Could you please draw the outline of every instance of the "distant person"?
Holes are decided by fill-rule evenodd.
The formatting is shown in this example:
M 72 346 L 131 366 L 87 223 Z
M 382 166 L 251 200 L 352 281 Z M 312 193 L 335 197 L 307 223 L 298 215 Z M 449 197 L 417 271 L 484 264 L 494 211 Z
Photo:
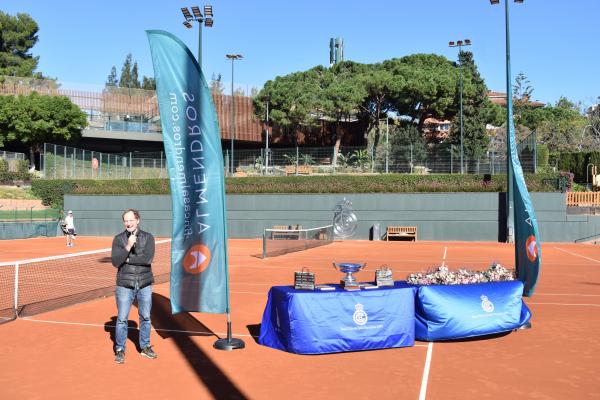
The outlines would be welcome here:
M 157 358 L 157 354 L 153 350 L 150 344 L 152 295 L 152 286 L 154 279 L 151 267 L 155 252 L 155 240 L 152 234 L 139 229 L 140 217 L 139 210 L 129 209 L 122 214 L 122 218 L 125 230 L 114 237 L 111 252 L 112 263 L 118 270 L 116 277 L 116 289 L 115 294 L 118 313 L 115 332 L 115 360 L 119 365 L 125 362 L 126 341 L 128 336 L 128 320 L 130 309 L 134 299 L 137 299 L 139 319 L 139 345 L 141 349 L 141 355 L 151 359 Z
M 73 213 L 70 209 L 67 213 L 67 215 L 64 219 L 64 225 L 66 233 L 66 243 L 67 247 L 73 247 L 76 234 Z

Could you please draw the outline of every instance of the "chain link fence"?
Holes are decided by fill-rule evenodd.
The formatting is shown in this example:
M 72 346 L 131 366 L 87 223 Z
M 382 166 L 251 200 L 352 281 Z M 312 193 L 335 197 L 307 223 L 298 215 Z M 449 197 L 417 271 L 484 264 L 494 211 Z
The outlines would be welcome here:
M 270 149 L 238 150 L 234 152 L 233 167 L 229 165 L 230 156 L 229 150 L 225 150 L 224 158 L 227 170 L 235 176 L 264 175 L 359 173 L 410 173 L 417 174 L 440 173 L 461 173 L 460 147 L 451 145 L 415 146 L 414 145 L 395 146 L 388 150 L 384 147 L 375 151 L 367 147 L 341 147 L 337 153 L 334 147 L 311 148 L 278 148 Z M 463 172 L 474 174 L 505 174 L 507 169 L 507 159 L 505 150 L 489 150 L 479 157 L 463 157 Z M 519 146 L 519 156 L 524 172 L 536 172 L 535 145 L 531 146 Z
M 42 169 L 44 177 L 50 179 L 135 179 L 158 178 L 167 178 L 166 160 L 163 152 L 157 153 L 145 153 L 135 152 L 116 154 L 105 153 L 46 143 L 42 154 Z
M 424 146 L 403 145 L 391 147 L 389 150 L 384 146 L 375 151 L 367 147 L 340 147 L 337 153 L 334 147 L 307 148 L 302 147 L 241 150 L 235 150 L 232 164 L 229 149 L 225 149 L 223 155 L 225 171 L 230 175 L 239 176 L 319 174 L 388 173 L 410 173 L 417 174 L 440 173 L 461 173 L 460 146 L 446 145 Z M 52 144 L 44 144 L 42 163 L 43 177 L 50 179 L 127 179 L 168 178 L 166 159 L 164 152 L 156 153 L 145 153 L 135 152 L 115 154 L 105 153 Z M 506 151 L 501 150 L 489 150 L 483 155 L 477 158 L 463 157 L 463 172 L 475 174 L 506 174 Z M 524 172 L 535 172 L 535 141 L 518 144 L 519 155 Z

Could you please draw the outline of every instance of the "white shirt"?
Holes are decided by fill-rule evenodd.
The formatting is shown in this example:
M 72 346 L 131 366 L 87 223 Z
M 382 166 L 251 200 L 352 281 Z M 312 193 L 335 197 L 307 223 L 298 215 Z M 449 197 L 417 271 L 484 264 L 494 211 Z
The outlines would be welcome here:
M 74 219 L 72 215 L 67 215 L 64 220 L 64 221 L 66 225 L 66 229 L 75 229 L 74 224 Z

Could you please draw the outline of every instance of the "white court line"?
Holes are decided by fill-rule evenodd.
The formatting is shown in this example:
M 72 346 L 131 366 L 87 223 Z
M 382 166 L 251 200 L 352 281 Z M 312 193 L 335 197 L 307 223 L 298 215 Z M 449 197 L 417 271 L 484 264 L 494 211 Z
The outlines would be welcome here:
M 89 323 L 71 322 L 62 321 L 42 320 L 34 319 L 27 317 L 19 319 L 21 320 L 33 322 L 54 324 L 63 325 L 71 325 L 91 327 L 103 327 L 101 328 L 110 327 L 114 329 L 115 325 L 93 324 Z M 153 331 L 160 332 L 158 331 L 165 332 L 185 333 L 209 335 L 206 334 L 214 334 L 218 336 L 225 336 L 228 334 L 225 332 L 217 332 L 195 331 L 179 330 L 160 328 L 152 328 Z M 233 336 L 251 337 L 254 335 L 244 334 L 234 334 Z M 129 328 L 127 329 L 138 330 L 138 328 L 127 327 Z
M 536 293 L 536 295 L 541 296 L 564 296 L 583 297 L 600 297 L 600 294 L 586 294 L 558 293 Z
M 445 262 L 447 253 L 447 247 L 444 247 L 444 253 L 442 262 L 442 266 L 445 266 Z
M 426 396 L 428 381 L 430 369 L 432 354 L 433 342 L 429 342 L 427 351 L 426 360 L 423 372 L 422 380 L 420 389 L 419 400 L 425 400 Z
M 588 260 L 593 261 L 597 263 L 600 263 L 600 260 L 598 260 L 588 257 L 572 252 L 568 251 L 558 247 L 553 247 L 553 248 L 571 255 L 583 258 Z
M 87 327 L 99 327 L 103 328 L 108 327 L 114 328 L 116 326 L 114 325 L 94 324 L 90 323 L 73 322 L 61 321 L 46 320 L 34 319 L 29 317 L 19 318 L 19 319 L 24 321 L 62 325 L 80 326 Z M 205 336 L 212 334 L 216 335 L 220 337 L 226 337 L 228 333 L 222 332 L 190 331 L 184 330 L 180 330 L 157 328 L 158 329 L 152 328 L 153 331 L 160 332 L 158 331 L 165 332 L 183 333 L 196 334 L 201 334 Z M 247 334 L 243 334 L 235 333 L 231 335 L 234 337 L 249 337 L 258 338 L 258 336 Z M 424 344 L 414 344 L 413 348 L 414 347 L 424 347 L 429 346 Z M 128 327 L 128 329 L 136 330 L 139 328 Z
M 581 306 L 596 307 L 600 307 L 600 304 L 587 304 L 579 303 L 575 304 L 571 303 L 555 303 L 537 302 L 529 302 L 526 304 L 531 305 L 550 305 L 569 306 Z

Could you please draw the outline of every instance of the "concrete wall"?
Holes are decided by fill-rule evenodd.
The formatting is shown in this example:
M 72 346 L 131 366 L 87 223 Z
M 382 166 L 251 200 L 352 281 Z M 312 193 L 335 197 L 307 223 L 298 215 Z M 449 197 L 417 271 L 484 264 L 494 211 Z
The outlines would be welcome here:
M 336 204 L 346 198 L 352 202 L 354 211 L 358 219 L 358 229 L 353 239 L 369 239 L 372 225 L 380 224 L 382 235 L 388 225 L 418 226 L 418 240 L 504 241 L 503 226 L 505 218 L 505 198 L 503 193 L 401 193 L 390 194 L 241 195 L 227 195 L 227 202 L 229 235 L 233 238 L 253 238 L 262 237 L 263 228 L 275 225 L 299 224 L 305 227 L 314 227 L 331 224 Z M 167 237 L 171 235 L 171 196 L 161 195 L 133 196 L 79 196 L 67 195 L 65 199 L 65 209 L 74 210 L 77 230 L 81 235 L 112 236 L 122 229 L 121 212 L 128 207 L 138 208 L 142 213 L 142 227 L 158 236 Z M 564 193 L 531 193 L 543 241 L 558 241 L 567 242 L 600 234 L 600 216 L 576 215 L 567 215 Z

